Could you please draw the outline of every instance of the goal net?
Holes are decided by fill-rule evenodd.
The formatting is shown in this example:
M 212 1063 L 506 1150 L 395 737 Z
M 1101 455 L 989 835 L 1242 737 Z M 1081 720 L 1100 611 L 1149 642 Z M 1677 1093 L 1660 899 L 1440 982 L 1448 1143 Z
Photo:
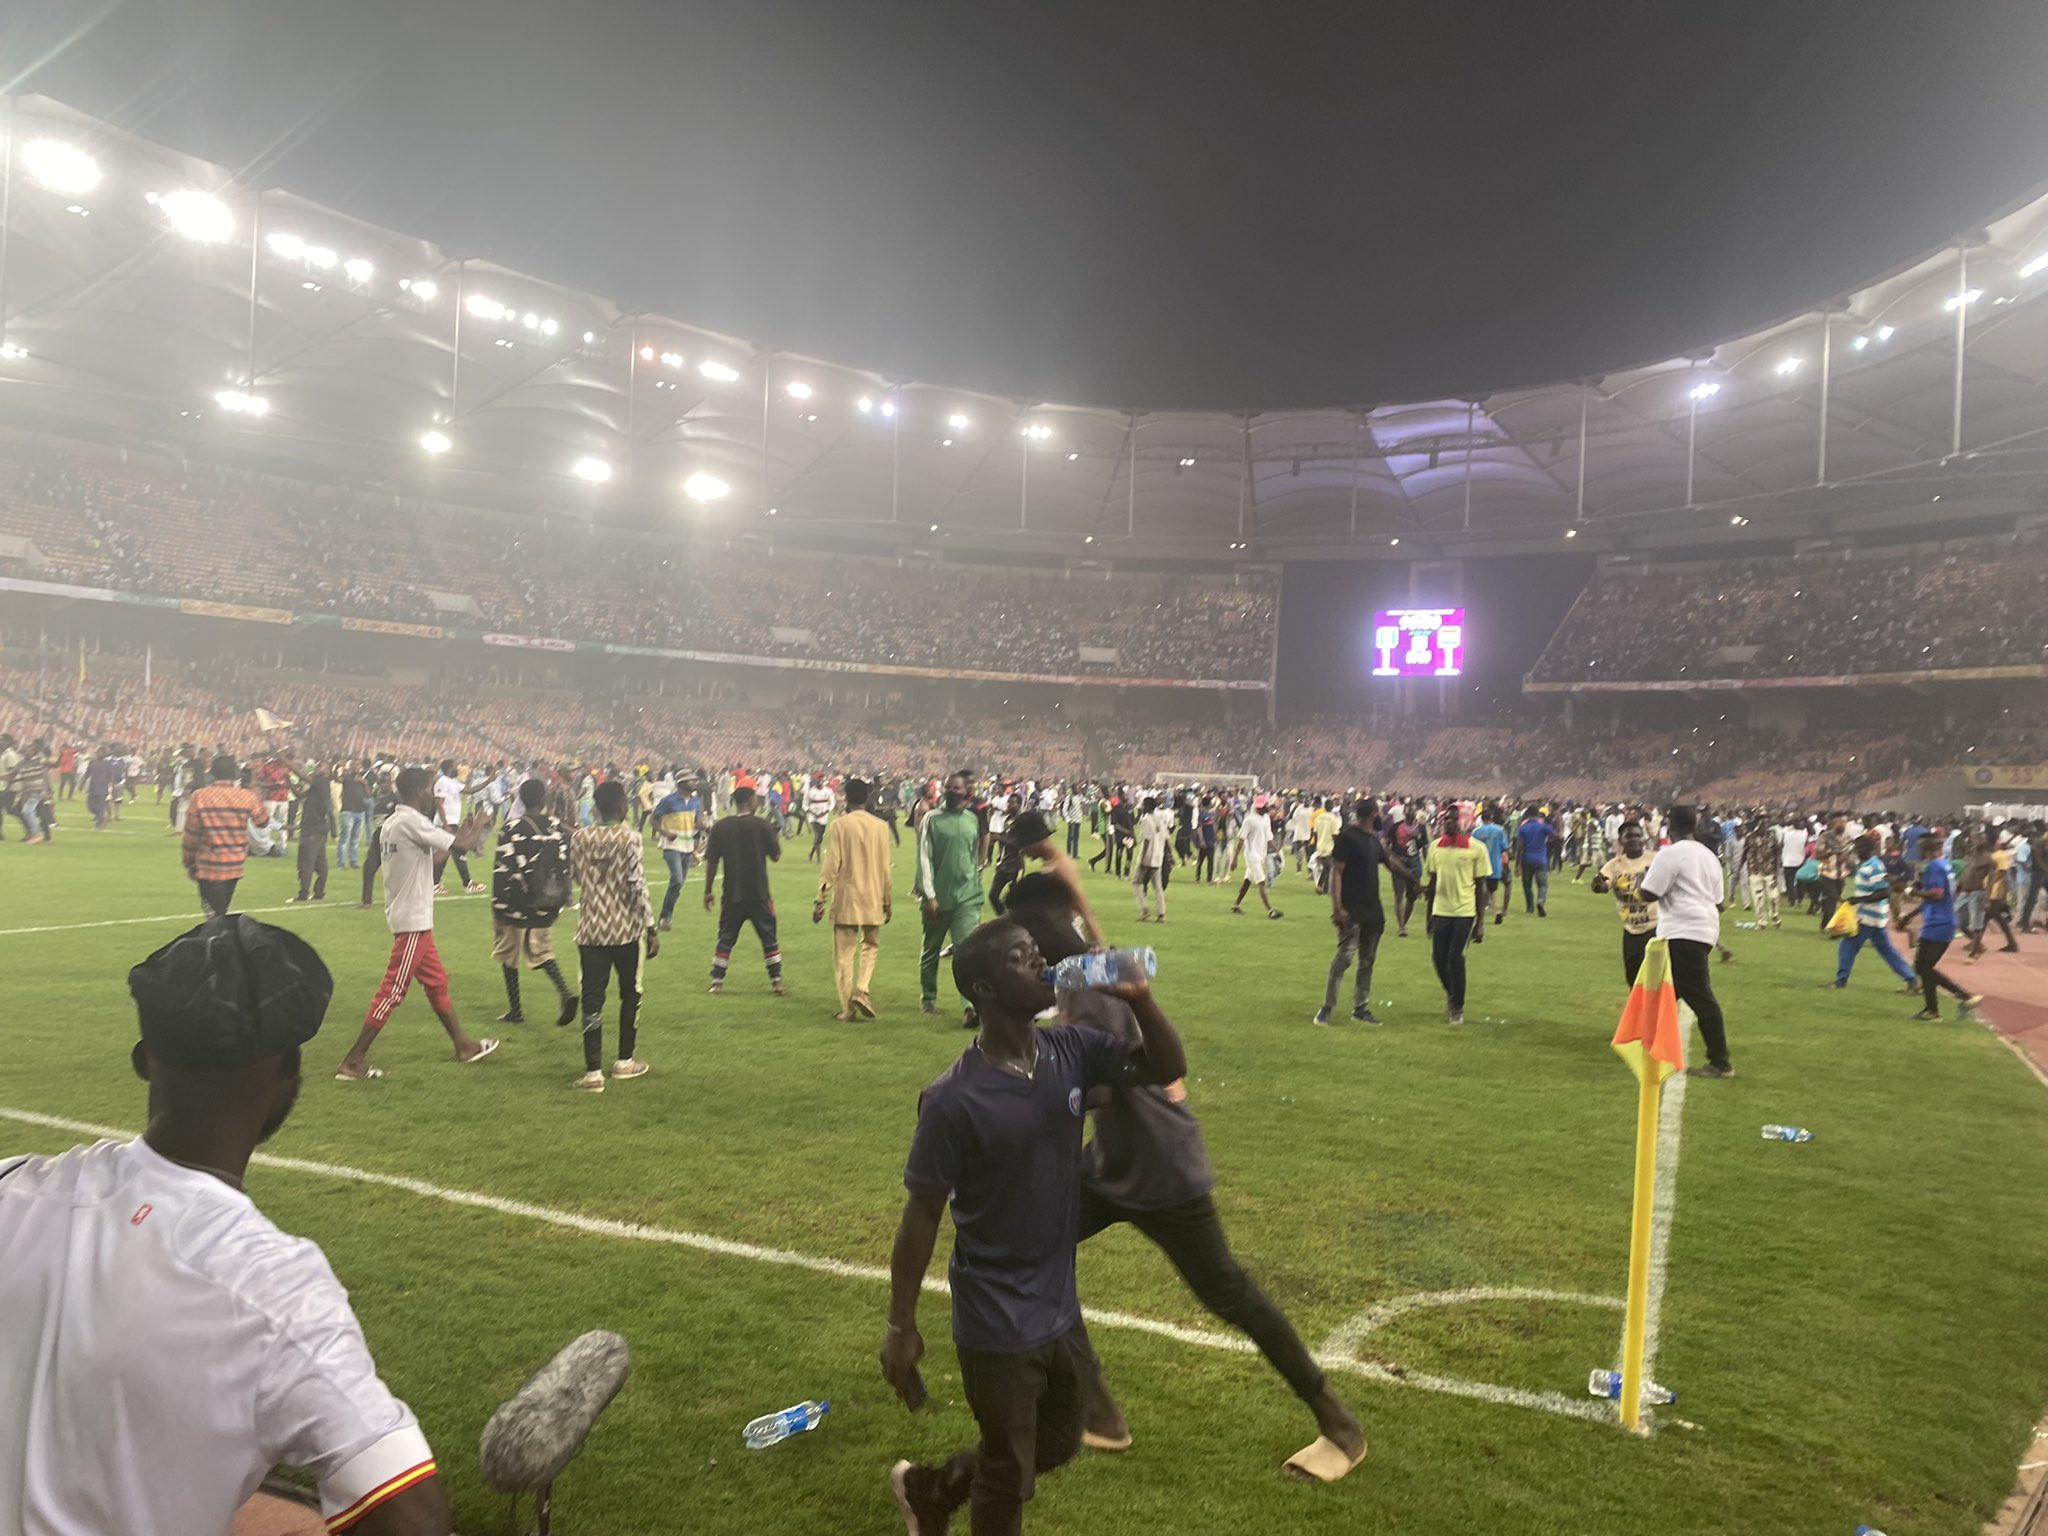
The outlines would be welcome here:
M 1191 785 L 1207 788 L 1223 788 L 1256 790 L 1260 787 L 1257 775 L 1220 773 L 1211 771 L 1161 771 L 1154 772 L 1153 779 L 1154 787 L 1179 787 Z

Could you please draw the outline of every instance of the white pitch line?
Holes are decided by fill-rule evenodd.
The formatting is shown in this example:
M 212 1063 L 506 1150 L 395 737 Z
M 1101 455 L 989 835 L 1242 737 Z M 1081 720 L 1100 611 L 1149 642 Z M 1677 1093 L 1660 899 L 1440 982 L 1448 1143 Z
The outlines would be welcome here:
M 176 913 L 77 923 L 0 929 L 0 937 L 100 929 L 122 926 L 181 921 L 196 924 L 204 919 L 203 909 Z M 329 901 L 294 903 L 264 908 L 231 908 L 231 915 L 263 915 L 288 912 L 335 911 L 361 911 L 356 901 Z M 436 897 L 437 903 L 488 899 L 486 895 L 452 892 Z
M 590 1216 L 491 1195 L 440 1186 L 417 1179 L 334 1164 L 255 1153 L 250 1161 L 257 1166 L 400 1190 L 418 1196 L 603 1237 L 664 1244 L 837 1277 L 887 1283 L 891 1277 L 887 1268 L 810 1255 L 692 1232 Z M 1391 1368 L 1327 1349 L 1316 1358 L 1321 1366 L 1388 1384 L 1612 1423 L 1612 1411 L 1605 1403 Z M 1128 1313 L 1084 1308 L 1087 1322 L 1104 1328 L 1145 1333 L 1190 1346 L 1237 1354 L 1257 1354 L 1257 1346 L 1241 1335 L 1188 1327 Z M 1497 1296 L 1555 1299 L 1601 1306 L 1616 1306 L 1616 1300 L 1557 1292 L 1480 1289 L 1470 1292 L 1444 1292 L 1385 1304 L 1360 1318 L 1373 1318 L 1390 1306 L 1400 1310 Z M 76 1134 L 125 1139 L 136 1134 L 131 1130 L 1 1106 L 0 1119 Z M 946 1281 L 928 1277 L 921 1284 L 926 1293 L 950 1294 Z M 1355 1318 L 1331 1342 L 1361 1321 Z M 1359 1337 L 1378 1324 L 1358 1328 Z

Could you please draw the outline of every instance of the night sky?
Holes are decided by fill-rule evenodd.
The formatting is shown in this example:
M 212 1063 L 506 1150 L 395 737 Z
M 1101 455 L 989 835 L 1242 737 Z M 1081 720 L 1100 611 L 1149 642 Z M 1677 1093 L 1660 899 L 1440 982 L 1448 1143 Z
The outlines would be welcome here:
M 2048 179 L 2048 6 L 1951 0 L 1534 6 L 882 3 L 878 0 L 140 0 L 92 6 L 47 1 L 4 8 L 0 76 L 247 174 L 435 242 L 761 342 L 909 377 L 1076 403 L 1233 408 L 1375 403 L 1538 382 L 1674 354 L 1824 299 L 1920 254 Z

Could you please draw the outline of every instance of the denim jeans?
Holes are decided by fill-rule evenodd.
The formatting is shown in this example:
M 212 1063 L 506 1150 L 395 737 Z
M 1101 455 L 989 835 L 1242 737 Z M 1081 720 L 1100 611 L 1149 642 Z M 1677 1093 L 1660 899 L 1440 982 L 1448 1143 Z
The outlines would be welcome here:
M 367 812 L 343 810 L 339 816 L 339 837 L 336 860 L 341 868 L 356 867 L 360 862 L 360 846 L 367 818 Z
M 1915 971 L 1897 951 L 1882 924 L 1859 923 L 1856 932 L 1840 940 L 1835 986 L 1846 987 L 1858 952 L 1866 945 L 1870 946 L 1901 980 L 1910 983 L 1915 981 Z
M 670 883 L 664 897 L 659 919 L 663 923 L 669 922 L 687 880 L 694 851 L 681 849 L 662 849 L 662 855 L 670 876 Z

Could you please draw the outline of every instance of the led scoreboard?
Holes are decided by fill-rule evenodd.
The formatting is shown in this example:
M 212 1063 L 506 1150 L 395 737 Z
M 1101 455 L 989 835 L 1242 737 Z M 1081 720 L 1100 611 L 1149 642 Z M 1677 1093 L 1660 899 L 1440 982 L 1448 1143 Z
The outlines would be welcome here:
M 1465 609 L 1461 608 L 1378 610 L 1375 615 L 1372 641 L 1374 677 L 1455 677 L 1463 674 Z

